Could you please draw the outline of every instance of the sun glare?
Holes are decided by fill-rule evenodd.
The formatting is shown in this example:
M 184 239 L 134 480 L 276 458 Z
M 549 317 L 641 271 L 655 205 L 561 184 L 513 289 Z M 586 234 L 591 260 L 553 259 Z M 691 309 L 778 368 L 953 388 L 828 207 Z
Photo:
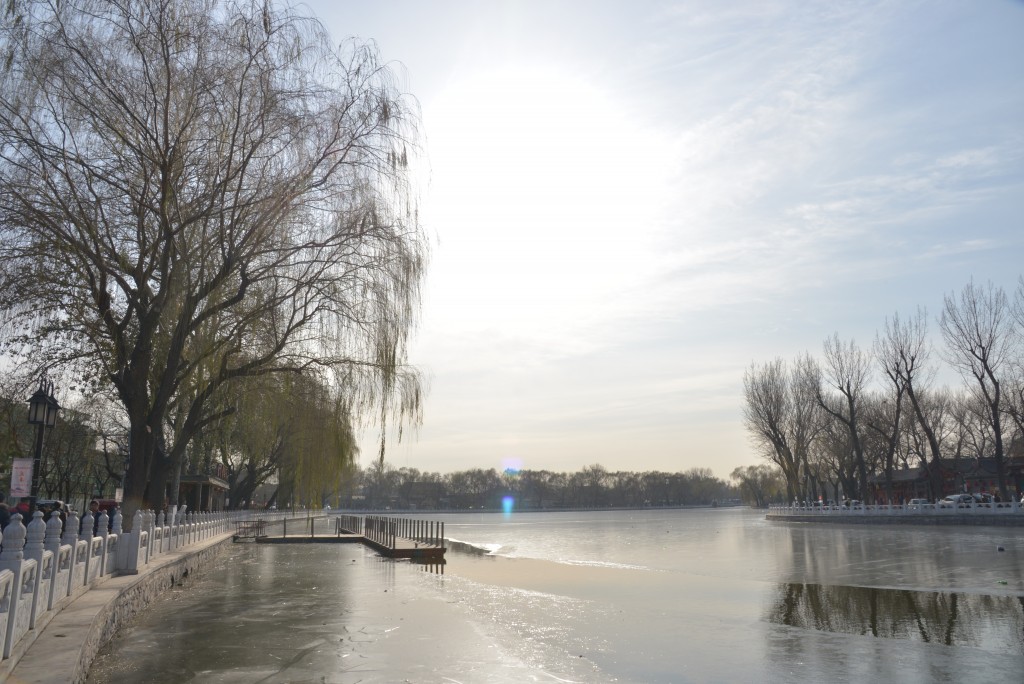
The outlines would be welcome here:
M 482 327 L 495 326 L 552 341 L 569 331 L 607 316 L 630 288 L 637 286 L 650 262 L 650 241 L 645 237 L 653 222 L 662 181 L 665 150 L 659 150 L 654 136 L 638 131 L 623 108 L 606 93 L 577 78 L 552 68 L 517 68 L 479 74 L 453 85 L 424 109 L 433 179 L 426 214 L 440 238 L 435 275 L 435 315 L 450 325 L 469 320 Z M 475 315 L 464 315 L 469 306 Z

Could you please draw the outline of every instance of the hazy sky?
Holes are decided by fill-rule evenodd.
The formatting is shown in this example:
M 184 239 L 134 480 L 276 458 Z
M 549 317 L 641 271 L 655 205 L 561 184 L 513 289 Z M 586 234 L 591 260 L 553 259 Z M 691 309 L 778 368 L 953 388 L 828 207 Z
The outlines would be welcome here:
M 420 327 L 411 356 L 430 378 L 424 425 L 388 451 L 388 462 L 434 472 L 519 463 L 524 468 L 572 471 L 597 462 L 612 470 L 682 470 L 705 465 L 724 478 L 734 467 L 757 462 L 741 421 L 743 372 L 753 362 L 820 352 L 823 339 L 835 332 L 868 348 L 887 316 L 925 306 L 934 320 L 944 296 L 972 279 L 1015 289 L 1024 249 L 1024 4 L 1008 0 L 823 2 L 806 1 L 586 2 L 406 1 L 340 2 L 309 2 L 337 39 L 353 36 L 376 41 L 384 60 L 400 63 L 405 87 L 420 101 L 431 172 L 423 216 L 435 243 Z M 367 441 L 361 463 L 375 455 Z

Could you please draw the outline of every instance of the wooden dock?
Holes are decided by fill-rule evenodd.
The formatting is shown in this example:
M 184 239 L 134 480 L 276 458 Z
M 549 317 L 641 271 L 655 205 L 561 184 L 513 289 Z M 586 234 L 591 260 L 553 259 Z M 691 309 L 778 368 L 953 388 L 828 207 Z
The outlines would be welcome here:
M 236 525 L 235 541 L 252 541 L 263 544 L 346 543 L 361 543 L 385 557 L 406 559 L 431 564 L 444 563 L 445 546 L 443 535 L 443 523 L 403 518 L 385 518 L 374 516 L 359 516 L 339 515 L 288 519 L 276 521 L 253 520 L 239 521 Z

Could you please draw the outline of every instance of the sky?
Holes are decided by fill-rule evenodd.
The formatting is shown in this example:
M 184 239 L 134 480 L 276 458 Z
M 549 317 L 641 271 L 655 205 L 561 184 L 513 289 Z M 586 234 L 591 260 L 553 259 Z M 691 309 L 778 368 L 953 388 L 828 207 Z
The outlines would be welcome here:
M 337 38 L 373 40 L 420 106 L 429 177 L 421 214 L 433 245 L 421 316 L 409 359 L 425 373 L 428 385 L 422 426 L 389 443 L 387 462 L 428 471 L 515 467 L 571 472 L 594 463 L 615 470 L 676 472 L 704 466 L 725 479 L 734 468 L 760 462 L 742 423 L 743 375 L 753 362 L 821 353 L 823 341 L 835 333 L 868 349 L 888 316 L 926 307 L 936 343 L 942 298 L 973 280 L 1015 290 L 1024 249 L 1024 2 L 1004 0 L 921 1 L 507 1 L 321 0 L 306 4 Z M 376 457 L 375 430 L 365 433 L 361 465 Z

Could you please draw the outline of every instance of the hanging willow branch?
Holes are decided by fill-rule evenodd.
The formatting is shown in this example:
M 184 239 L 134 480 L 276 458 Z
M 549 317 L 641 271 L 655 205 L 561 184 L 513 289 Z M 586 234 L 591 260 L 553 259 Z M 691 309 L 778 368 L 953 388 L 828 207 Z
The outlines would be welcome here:
M 173 405 L 185 440 L 208 421 L 214 398 L 224 385 L 259 375 L 331 371 L 356 411 L 381 406 L 405 419 L 418 419 L 421 392 L 418 374 L 406 367 L 406 345 L 417 311 L 428 251 L 418 218 L 413 167 L 418 148 L 416 104 L 398 91 L 392 70 L 380 63 L 373 45 L 349 43 L 336 48 L 320 23 L 263 0 L 70 0 L 59 3 L 16 0 L 6 8 L 0 36 L 4 68 L 0 78 L 0 308 L 4 352 L 11 356 L 43 355 L 52 364 L 79 375 L 85 386 L 116 395 L 131 425 L 128 497 L 159 504 L 162 496 L 156 440 Z

